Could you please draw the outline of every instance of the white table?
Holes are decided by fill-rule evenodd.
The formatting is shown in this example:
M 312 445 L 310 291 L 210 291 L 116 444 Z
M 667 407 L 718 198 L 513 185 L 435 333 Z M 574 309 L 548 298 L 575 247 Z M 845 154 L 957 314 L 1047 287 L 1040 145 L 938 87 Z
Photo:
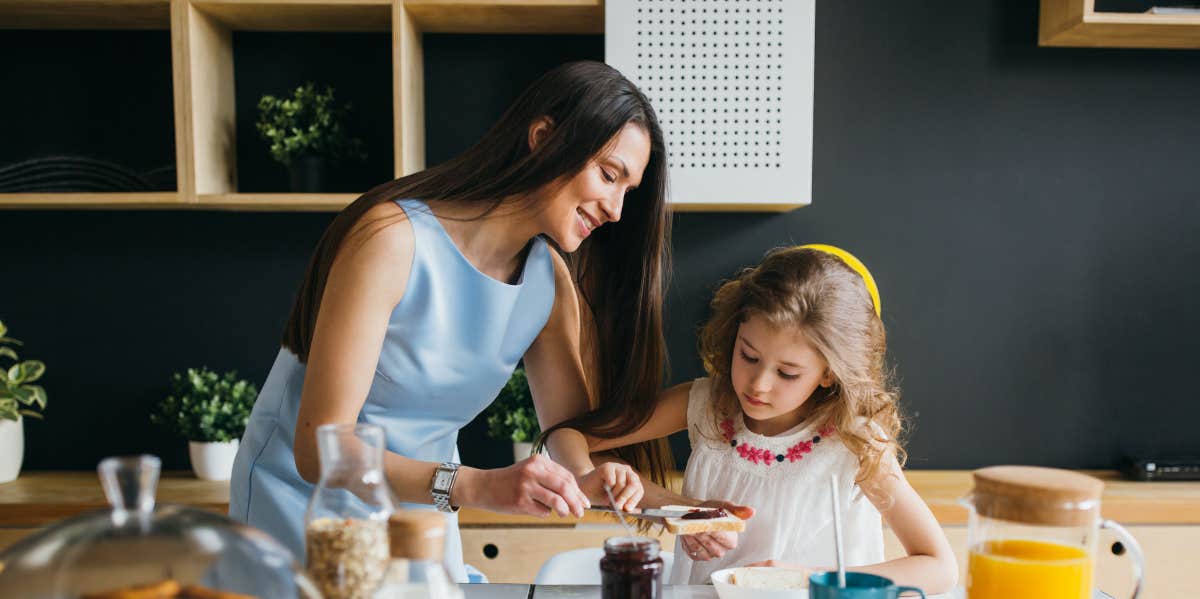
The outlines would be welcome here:
M 591 585 L 547 585 L 537 586 L 521 584 L 464 584 L 459 586 L 464 590 L 466 599 L 599 599 L 601 595 L 599 586 Z M 687 586 L 683 585 L 664 585 L 663 599 L 718 599 L 715 587 L 708 585 Z M 940 595 L 929 595 L 927 599 L 958 599 L 963 597 L 962 589 L 954 592 Z M 1095 590 L 1094 599 L 1113 599 L 1107 595 Z

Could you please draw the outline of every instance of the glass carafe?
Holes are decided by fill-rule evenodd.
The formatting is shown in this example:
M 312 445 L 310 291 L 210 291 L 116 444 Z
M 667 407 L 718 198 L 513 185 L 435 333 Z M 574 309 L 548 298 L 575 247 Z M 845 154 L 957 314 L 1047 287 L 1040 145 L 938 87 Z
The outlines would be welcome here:
M 308 573 L 326 599 L 363 599 L 371 596 L 382 582 L 389 556 L 387 522 L 396 507 L 396 501 L 387 483 L 383 468 L 384 432 L 377 424 L 323 424 L 316 431 L 320 464 L 320 478 L 312 494 L 305 517 L 306 551 Z
M 376 594 L 374 599 L 461 599 L 463 594 L 444 566 L 444 544 L 446 525 L 445 516 L 438 512 L 430 510 L 410 509 L 396 512 L 389 520 L 389 539 L 392 559 L 384 583 Z
M 968 565 L 965 583 L 967 599 L 1091 599 L 1098 533 L 1102 529 L 1110 530 L 1129 548 L 1136 583 L 1131 597 L 1138 598 L 1142 586 L 1143 559 L 1139 546 L 1132 536 L 1117 523 L 1100 518 L 1100 499 L 1104 483 L 1098 479 L 1072 471 L 1047 468 L 1016 466 L 995 466 L 974 471 L 974 490 L 961 502 L 970 509 L 968 529 Z

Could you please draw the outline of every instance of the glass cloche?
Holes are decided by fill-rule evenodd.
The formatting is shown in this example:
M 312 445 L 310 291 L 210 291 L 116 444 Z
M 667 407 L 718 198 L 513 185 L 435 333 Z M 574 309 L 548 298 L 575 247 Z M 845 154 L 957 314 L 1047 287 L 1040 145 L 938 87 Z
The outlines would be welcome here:
M 39 599 L 99 599 L 127 597 L 240 599 L 321 598 L 315 587 L 297 565 L 291 553 L 265 533 L 215 513 L 177 505 L 154 505 L 160 466 L 159 458 L 150 456 L 107 458 L 97 468 L 111 509 L 96 510 L 64 520 L 26 538 L 0 553 L 0 597 Z

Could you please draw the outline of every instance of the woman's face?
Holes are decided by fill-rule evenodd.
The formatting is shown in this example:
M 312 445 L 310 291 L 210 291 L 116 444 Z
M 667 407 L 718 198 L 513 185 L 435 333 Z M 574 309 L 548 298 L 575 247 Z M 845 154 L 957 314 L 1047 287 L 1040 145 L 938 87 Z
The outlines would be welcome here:
M 547 199 L 539 216 L 539 228 L 564 251 L 573 253 L 596 228 L 620 219 L 626 195 L 640 184 L 650 156 L 651 144 L 649 135 L 639 124 L 627 123 L 601 151 L 579 172 L 570 178 Z

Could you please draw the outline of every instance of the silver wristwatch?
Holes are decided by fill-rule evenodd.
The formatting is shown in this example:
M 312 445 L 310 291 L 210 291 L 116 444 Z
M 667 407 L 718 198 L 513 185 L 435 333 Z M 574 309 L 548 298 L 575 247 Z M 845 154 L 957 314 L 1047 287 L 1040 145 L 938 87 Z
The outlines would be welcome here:
M 434 504 L 440 512 L 457 512 L 459 507 L 451 505 L 450 496 L 460 465 L 452 462 L 442 462 L 435 470 L 431 486 L 431 493 Z

